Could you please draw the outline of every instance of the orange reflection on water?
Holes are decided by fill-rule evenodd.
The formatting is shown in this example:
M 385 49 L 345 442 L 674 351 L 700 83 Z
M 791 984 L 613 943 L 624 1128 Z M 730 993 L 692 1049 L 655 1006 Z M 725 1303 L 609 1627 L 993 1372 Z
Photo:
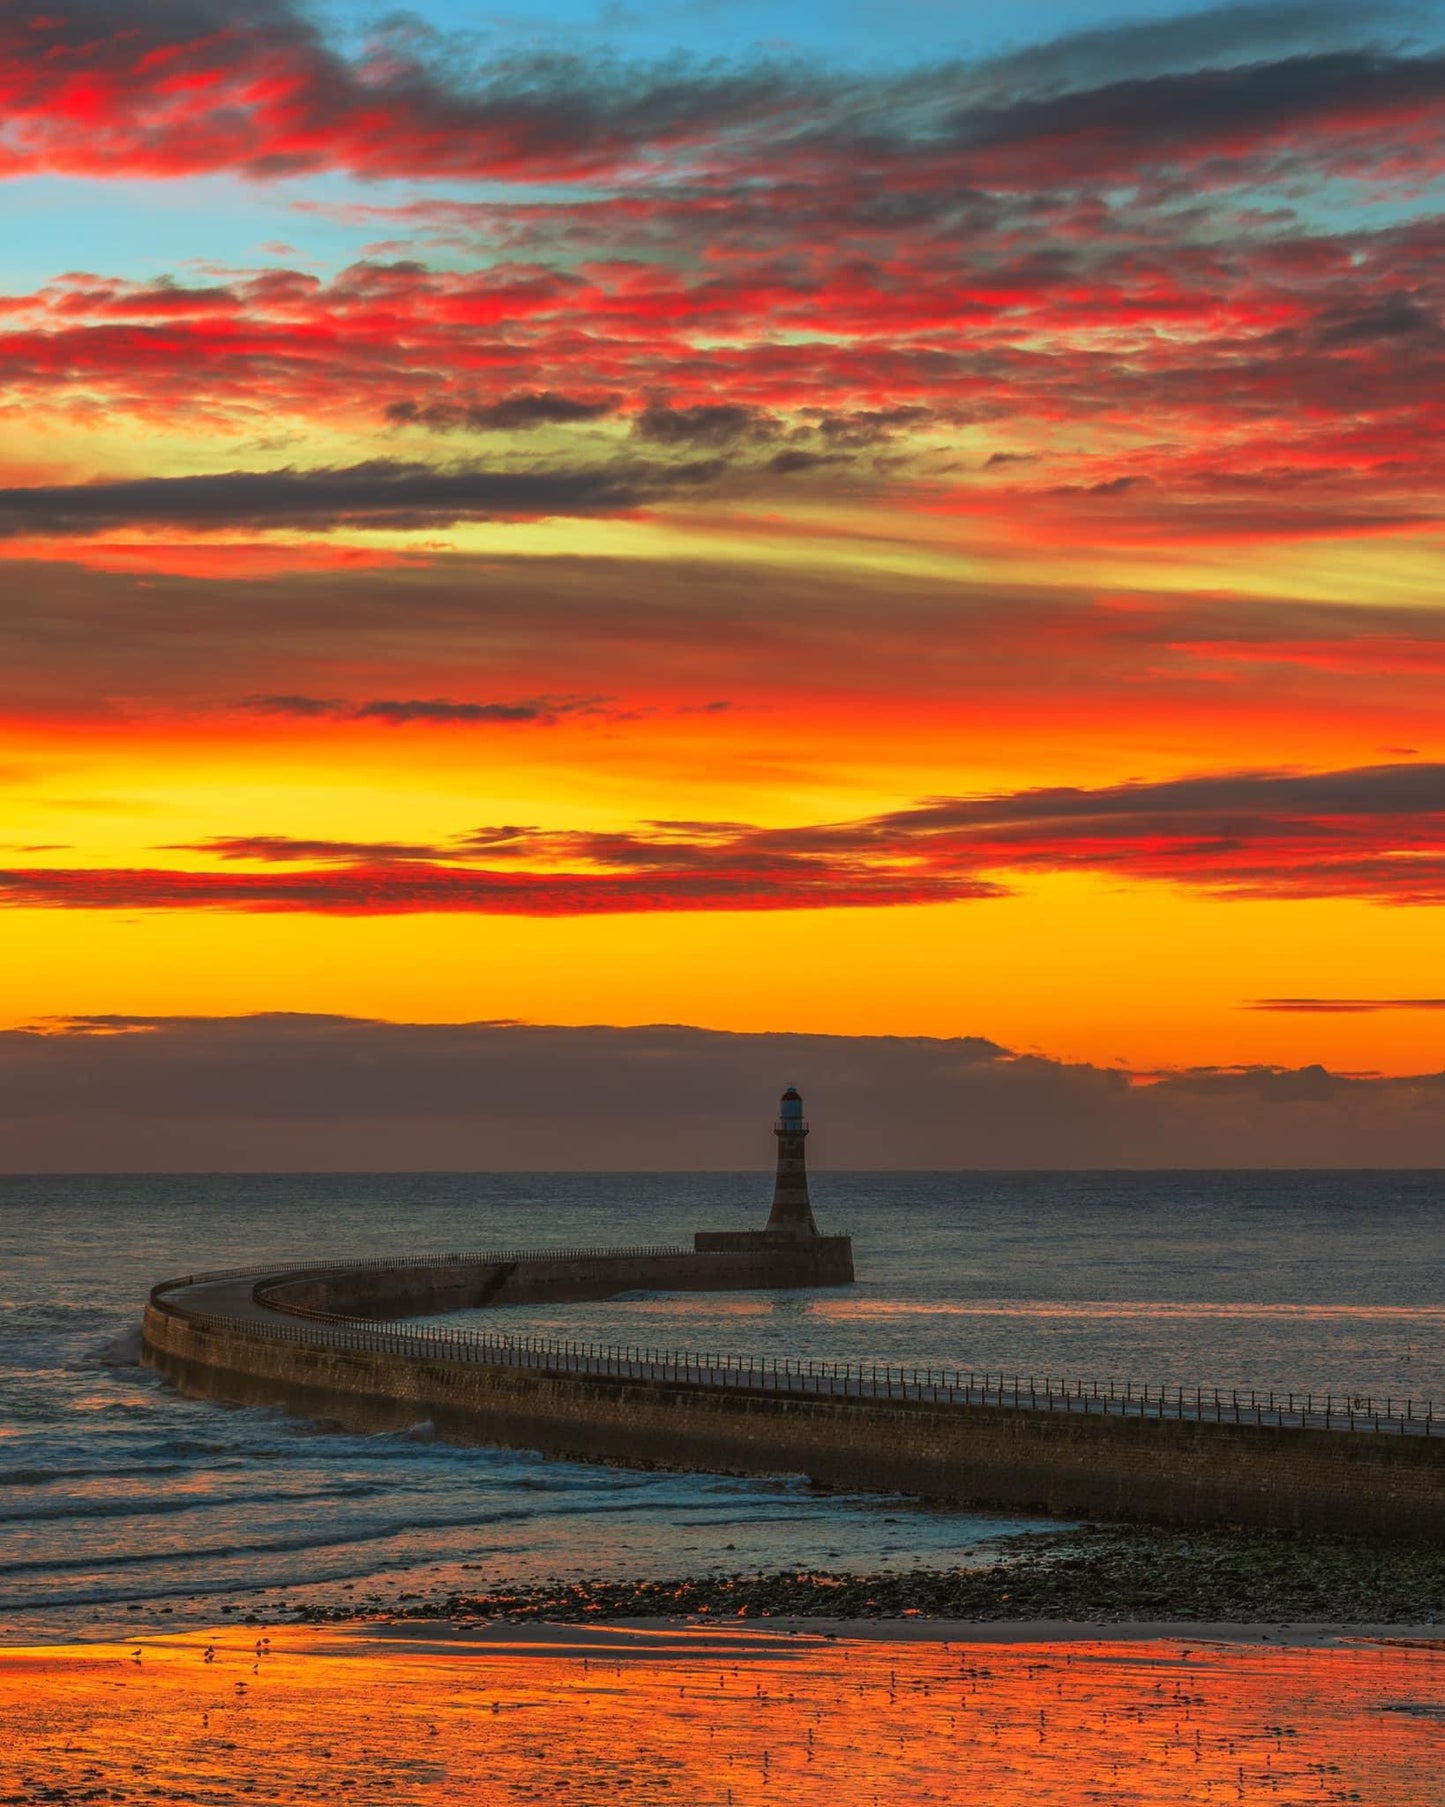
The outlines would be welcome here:
M 562 1803 L 562 1807 L 749 1807 L 812 1802 L 863 1807 L 965 1802 L 971 1807 L 1070 1807 L 1082 1802 L 1177 1807 L 1190 1803 L 1367 1801 L 1373 1807 L 1437 1807 L 1445 1645 L 1403 1642 L 1288 1649 L 1166 1641 L 1027 1644 L 855 1641 L 758 1633 L 501 1627 L 460 1645 L 391 1628 L 381 1637 L 228 1630 L 136 1645 L 0 1651 L 0 1800 L 15 1804 L 83 1798 L 140 1801 L 166 1796 L 206 1802 Z

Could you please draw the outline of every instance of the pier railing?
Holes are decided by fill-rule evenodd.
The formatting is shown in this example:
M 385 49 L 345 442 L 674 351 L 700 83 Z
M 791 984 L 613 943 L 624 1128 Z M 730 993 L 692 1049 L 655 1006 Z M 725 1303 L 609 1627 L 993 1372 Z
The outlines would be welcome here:
M 705 1353 L 368 1320 L 306 1308 L 289 1308 L 285 1317 L 223 1315 L 194 1310 L 164 1296 L 186 1285 L 257 1276 L 255 1267 L 186 1277 L 152 1289 L 153 1304 L 198 1325 L 262 1338 L 424 1359 L 520 1368 L 542 1373 L 823 1399 L 914 1402 L 937 1406 L 970 1406 L 1220 1423 L 1286 1430 L 1314 1429 L 1411 1436 L 1445 1435 L 1431 1402 L 1395 1397 L 1083 1380 L 1005 1372 Z M 412 1261 L 320 1262 L 280 1266 L 264 1275 L 256 1292 L 296 1273 L 427 1266 L 446 1259 L 491 1262 L 690 1252 L 676 1248 L 626 1250 L 548 1249 Z

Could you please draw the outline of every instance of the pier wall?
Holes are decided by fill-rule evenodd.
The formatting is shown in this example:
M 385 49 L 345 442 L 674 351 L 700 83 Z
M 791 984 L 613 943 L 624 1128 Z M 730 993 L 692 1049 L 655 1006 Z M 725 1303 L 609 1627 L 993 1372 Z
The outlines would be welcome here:
M 594 1254 L 468 1264 L 452 1261 L 371 1269 L 338 1266 L 335 1271 L 275 1276 L 258 1287 L 258 1300 L 284 1312 L 313 1312 L 373 1319 L 423 1316 L 492 1306 L 601 1300 L 632 1291 L 710 1291 L 845 1284 L 853 1280 L 851 1245 L 846 1236 L 805 1242 L 769 1240 L 729 1249 L 639 1254 Z
M 654 1380 L 603 1378 L 310 1342 L 298 1324 L 287 1341 L 243 1324 L 210 1325 L 151 1302 L 143 1325 L 146 1358 L 186 1391 L 243 1403 L 287 1403 L 300 1411 L 364 1428 L 398 1428 L 424 1419 L 454 1440 L 531 1448 L 557 1456 L 752 1474 L 801 1474 L 829 1486 L 911 1492 L 942 1499 L 1080 1517 L 1264 1526 L 1332 1532 L 1432 1537 L 1445 1536 L 1445 1440 L 1157 1418 L 1122 1418 L 989 1406 L 772 1394 Z M 394 1315 L 396 1273 L 385 1276 Z

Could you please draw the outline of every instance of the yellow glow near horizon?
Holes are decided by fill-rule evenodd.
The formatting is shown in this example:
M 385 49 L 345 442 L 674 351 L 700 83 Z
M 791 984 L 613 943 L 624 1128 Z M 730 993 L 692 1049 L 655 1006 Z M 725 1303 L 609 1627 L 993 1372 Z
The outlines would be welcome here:
M 1228 902 L 1080 876 L 1028 879 L 1013 896 L 991 901 L 894 909 L 671 914 L 547 919 L 450 915 L 359 917 L 196 911 L 11 911 L 3 918 L 10 965 L 4 1009 L 9 1024 L 68 1014 L 246 1014 L 258 1011 L 316 1011 L 412 1021 L 514 1019 L 557 1024 L 683 1022 L 719 1029 L 859 1035 L 984 1036 L 1019 1051 L 1142 1069 L 1210 1064 L 1323 1062 L 1346 1071 L 1420 1072 L 1440 1067 L 1441 1019 L 1428 1013 L 1282 1014 L 1246 1008 L 1256 998 L 1294 996 L 1404 997 L 1445 994 L 1445 969 L 1435 912 L 1334 900 L 1304 903 Z

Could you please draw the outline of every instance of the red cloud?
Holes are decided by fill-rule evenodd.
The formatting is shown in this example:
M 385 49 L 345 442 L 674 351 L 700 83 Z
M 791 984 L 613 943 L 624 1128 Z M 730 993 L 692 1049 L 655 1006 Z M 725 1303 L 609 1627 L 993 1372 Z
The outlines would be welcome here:
M 69 174 L 170 176 L 226 169 L 267 177 L 335 167 L 370 176 L 541 176 L 614 171 L 645 150 L 705 141 L 747 122 L 783 118 L 799 99 L 798 81 L 765 69 L 679 78 L 667 70 L 599 80 L 596 71 L 560 58 L 504 61 L 481 72 L 444 67 L 439 47 L 417 22 L 392 21 L 355 57 L 329 42 L 301 8 L 284 0 L 251 0 L 240 9 L 224 0 L 61 0 L 53 9 L 11 8 L 0 20 L 0 95 L 7 117 L 0 172 L 55 170 Z
M 710 447 L 721 494 L 743 506 L 778 487 L 876 500 L 983 547 L 1141 548 L 1426 532 L 1439 524 L 1445 437 L 1445 286 L 1441 228 L 1399 181 L 1439 165 L 1445 59 L 1382 51 L 1334 9 L 1256 7 L 1087 33 L 979 67 L 939 66 L 868 79 L 775 66 L 644 69 L 537 57 L 470 66 L 456 45 L 392 22 L 359 54 L 344 50 L 290 0 L 68 0 L 62 7 L 0 11 L 0 173 L 166 174 L 343 170 L 362 177 L 502 177 L 539 184 L 526 201 L 432 199 L 345 211 L 399 241 L 326 282 L 296 271 L 237 272 L 211 284 L 70 275 L 36 294 L 0 297 L 0 413 L 172 425 L 231 440 L 323 422 L 374 453 L 377 430 L 396 432 L 408 458 L 435 456 L 436 434 L 525 434 L 526 479 L 589 486 L 588 513 L 636 507 L 637 485 L 607 491 L 603 463 L 633 433 L 677 461 Z M 1312 184 L 1339 175 L 1383 184 L 1388 229 L 1327 229 L 1339 203 L 1304 208 Z M 316 494 L 326 473 L 311 470 L 290 487 Z M 416 254 L 440 247 L 447 268 L 431 270 Z M 210 488 L 240 461 L 218 453 Z
M 659 823 L 621 834 L 493 827 L 439 846 L 296 841 L 277 836 L 230 837 L 201 847 L 226 859 L 264 861 L 267 871 L 11 869 L 0 874 L 0 899 L 14 906 L 302 911 L 348 914 L 458 912 L 550 916 L 621 913 L 883 907 L 999 896 L 999 873 L 1088 871 L 1199 888 L 1221 897 L 1290 898 L 1356 897 L 1384 903 L 1445 903 L 1445 766 L 1411 764 L 1306 774 L 1241 773 L 1087 790 L 1065 788 L 974 798 L 942 799 L 861 821 L 773 830 L 728 823 Z
M 769 243 L 720 267 L 498 265 L 481 272 L 432 271 L 412 260 L 354 265 L 329 284 L 288 271 L 236 277 L 210 291 L 76 277 L 10 304 L 0 339 L 0 403 L 33 419 L 47 410 L 171 421 L 187 414 L 209 429 L 248 434 L 279 416 L 372 432 L 390 421 L 411 454 L 433 450 L 436 433 L 550 433 L 528 471 L 565 436 L 597 465 L 627 432 L 679 459 L 690 449 L 725 454 L 733 474 L 778 478 L 891 495 L 896 505 L 965 521 L 969 532 L 1007 544 L 1027 517 L 1031 538 L 1077 545 L 1139 545 L 1417 532 L 1439 521 L 1445 417 L 1445 293 L 1438 231 L 1418 224 L 1328 241 L 1239 243 L 1228 253 L 1152 243 L 1138 221 L 1123 241 L 1041 247 L 1005 222 L 961 253 L 894 245 L 811 250 L 789 267 Z M 962 425 L 1007 422 L 1009 433 L 1044 450 L 1029 460 L 965 464 L 947 443 Z
M 647 871 L 619 875 L 511 873 L 418 863 L 357 864 L 291 873 L 199 873 L 158 870 L 36 870 L 0 872 L 0 902 L 16 906 L 100 909 L 220 908 L 250 912 L 316 912 L 340 915 L 467 913 L 542 917 L 697 910 L 725 911 L 865 907 L 936 902 L 1000 894 L 997 887 L 980 880 L 938 878 L 860 869 L 851 879 L 842 867 L 800 861 L 785 873 L 777 861 L 757 870 L 744 857 L 727 869 L 657 874 Z
M 1139 33 L 1116 32 L 1113 56 L 1098 54 L 1109 33 L 1088 34 L 1089 54 L 1024 57 L 972 71 L 948 65 L 870 81 L 802 74 L 793 66 L 606 68 L 558 57 L 505 58 L 475 68 L 413 21 L 385 26 L 359 55 L 348 55 L 288 0 L 253 0 L 242 9 L 218 0 L 66 0 L 52 10 L 12 7 L 0 21 L 0 97 L 8 120 L 0 169 L 165 176 L 231 168 L 259 177 L 334 168 L 365 176 L 550 178 L 633 175 L 664 151 L 706 173 L 809 182 L 847 170 L 862 192 L 1010 189 L 1125 178 L 1201 165 L 1213 183 L 1286 157 L 1297 168 L 1319 167 L 1323 143 L 1338 170 L 1418 170 L 1438 164 L 1442 62 L 1341 44 L 1320 54 L 1287 54 L 1266 8 L 1237 9 L 1233 30 L 1207 45 L 1183 20 L 1171 45 L 1168 23 L 1155 22 L 1152 58 L 1138 58 Z

